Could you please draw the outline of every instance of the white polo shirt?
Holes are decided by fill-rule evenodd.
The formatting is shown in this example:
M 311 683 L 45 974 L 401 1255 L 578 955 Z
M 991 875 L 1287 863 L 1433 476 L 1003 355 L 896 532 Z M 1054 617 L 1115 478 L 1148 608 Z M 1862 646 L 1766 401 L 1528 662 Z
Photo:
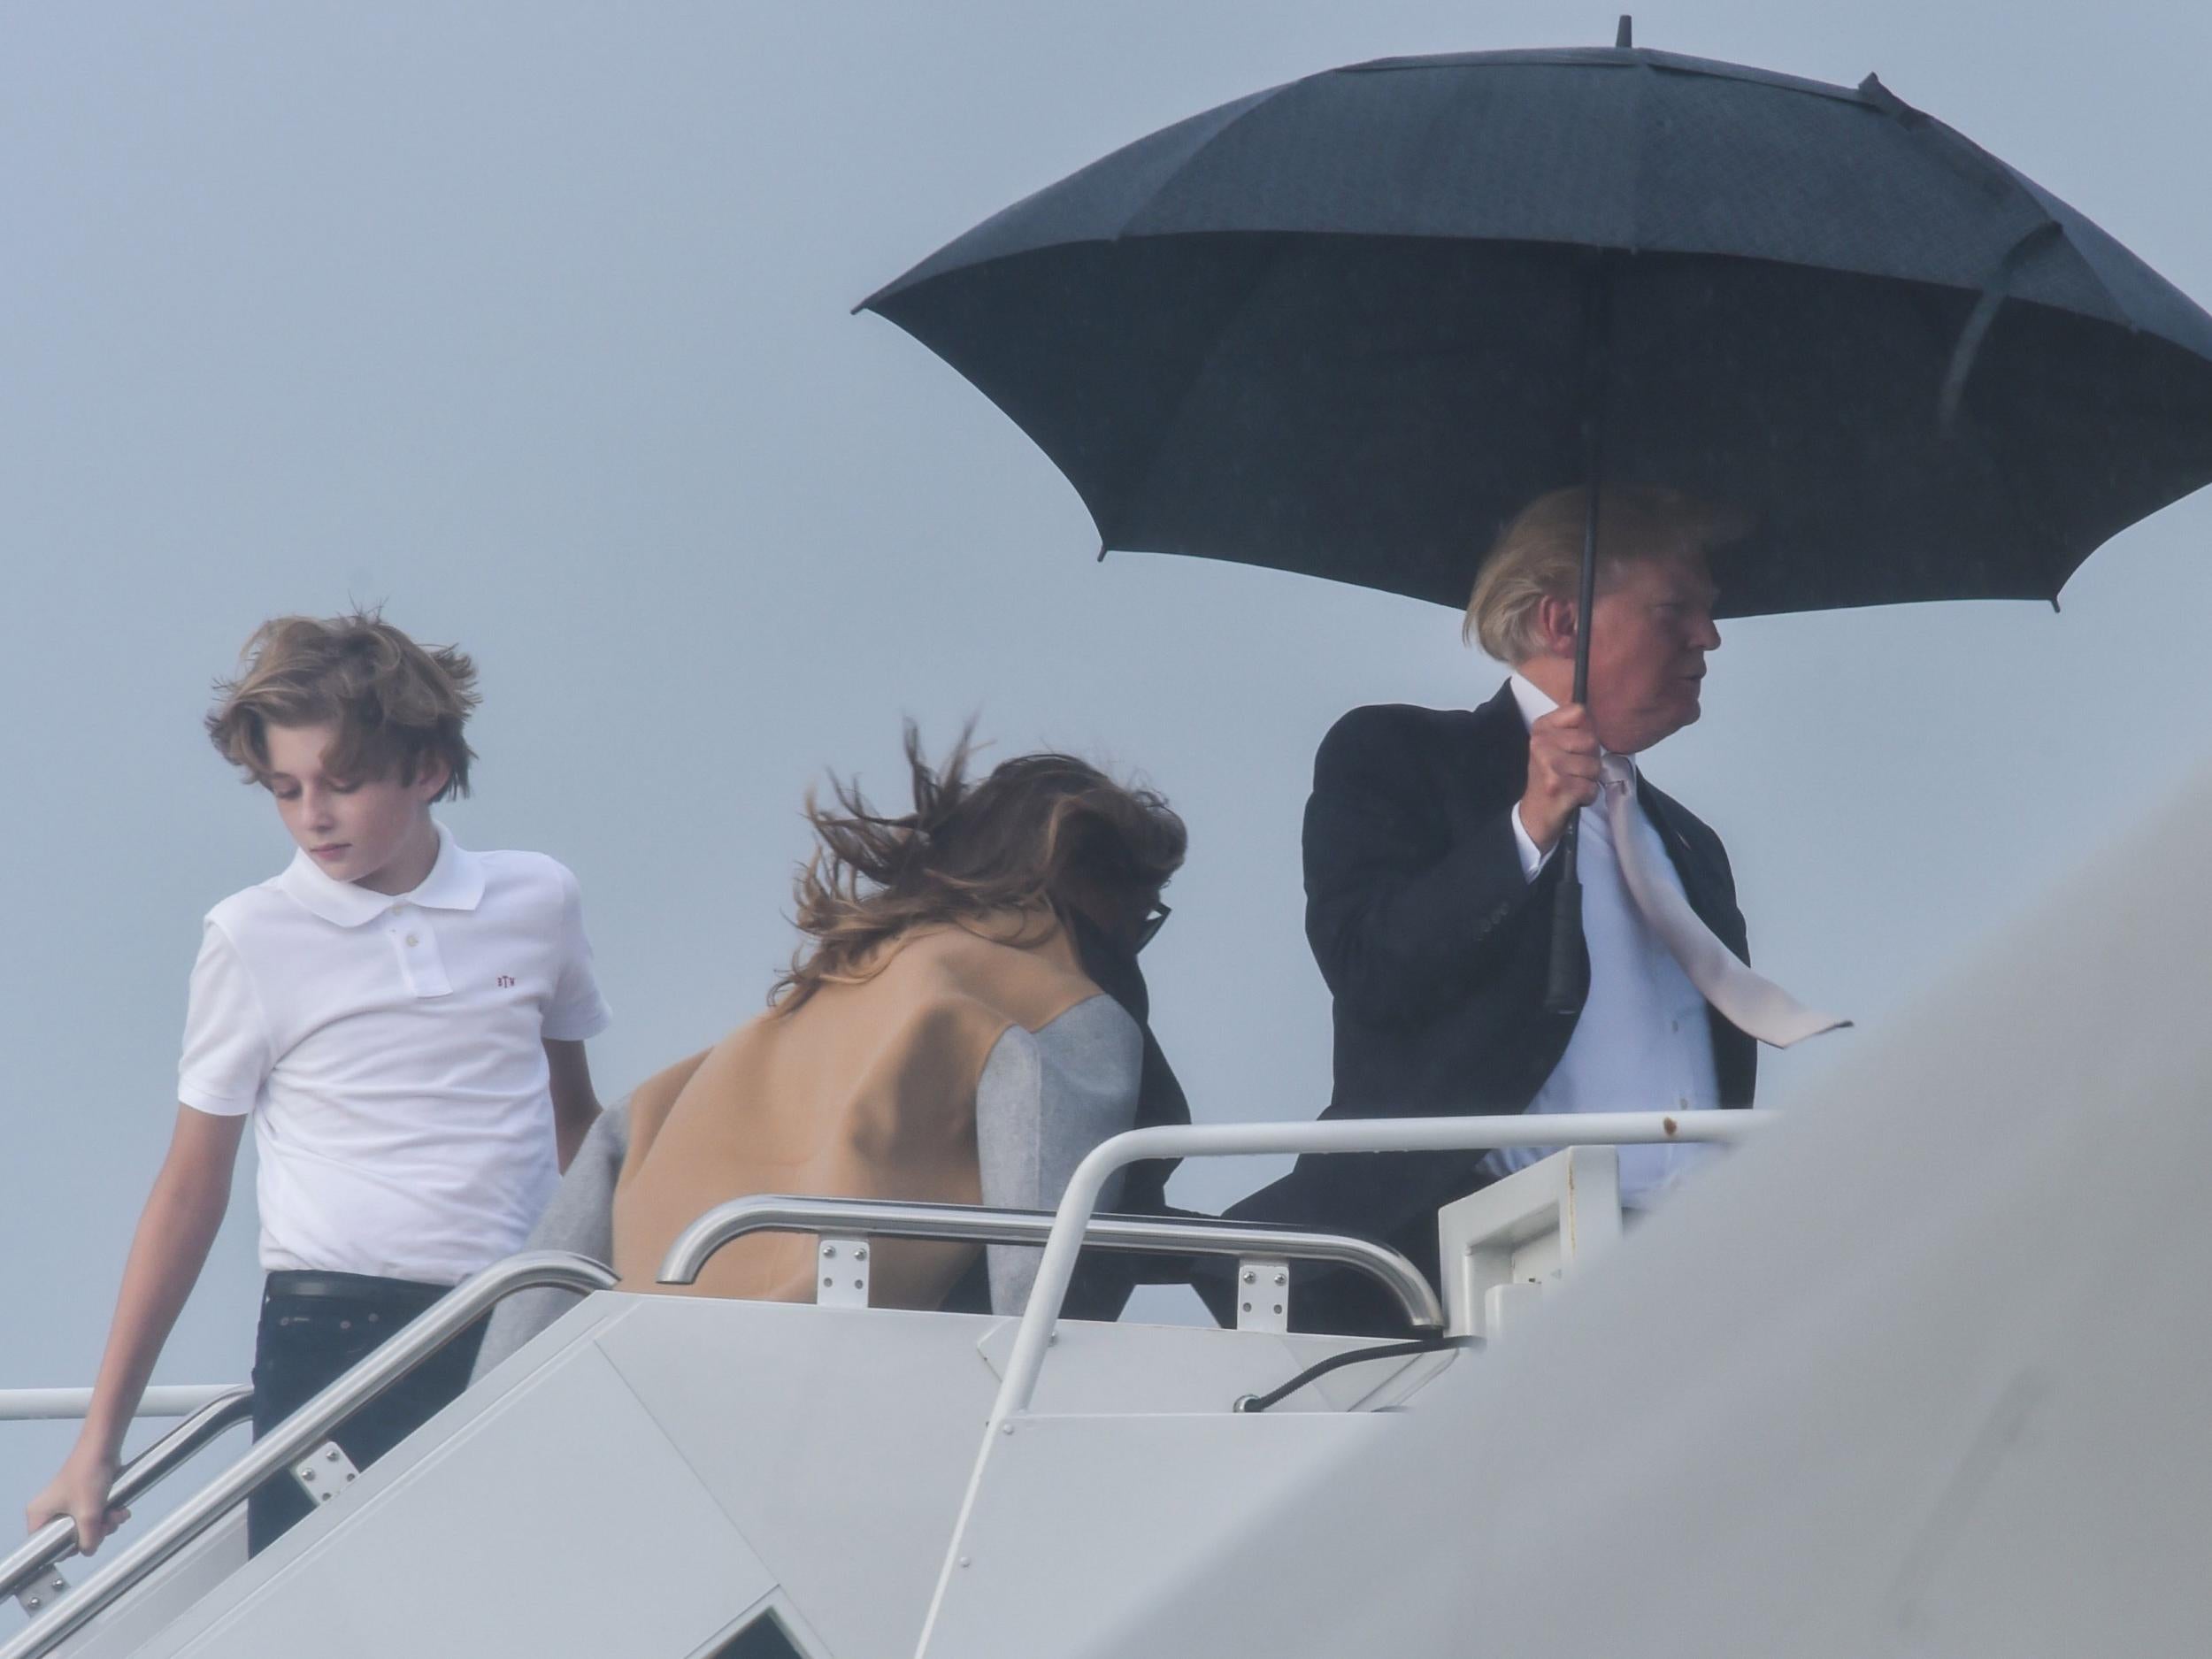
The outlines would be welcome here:
M 544 1040 L 584 1039 L 603 1031 L 611 1018 L 595 979 L 575 877 L 555 859 L 530 852 L 468 853 L 441 826 L 434 867 L 415 891 L 393 897 L 330 879 L 302 851 L 280 876 L 228 897 L 208 914 L 192 981 L 178 1094 L 184 1106 L 215 1115 L 254 1114 L 263 1267 L 340 1271 L 452 1284 L 520 1247 L 558 1180 Z

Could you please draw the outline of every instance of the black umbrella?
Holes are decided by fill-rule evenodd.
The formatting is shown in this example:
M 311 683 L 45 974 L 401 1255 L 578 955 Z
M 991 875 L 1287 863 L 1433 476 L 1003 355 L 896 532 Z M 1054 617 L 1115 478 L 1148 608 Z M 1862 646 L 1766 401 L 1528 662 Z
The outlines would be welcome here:
M 1856 90 L 1624 46 L 1386 60 L 1323 73 L 1237 101 L 1146 137 L 996 215 L 864 302 L 937 351 L 1016 420 L 1076 484 L 1108 547 L 1226 557 L 1463 605 L 1479 557 L 1509 516 L 1539 494 L 1600 476 L 1617 480 L 1670 485 L 1743 511 L 1753 529 L 1718 568 L 1723 616 L 1955 597 L 2055 597 L 2074 568 L 2116 531 L 2212 480 L 2212 319 L 2077 211 L 1870 79 Z

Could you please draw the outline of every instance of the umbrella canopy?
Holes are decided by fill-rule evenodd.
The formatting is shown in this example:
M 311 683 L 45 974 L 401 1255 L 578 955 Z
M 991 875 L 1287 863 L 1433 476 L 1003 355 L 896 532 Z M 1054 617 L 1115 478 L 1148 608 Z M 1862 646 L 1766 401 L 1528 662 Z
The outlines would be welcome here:
M 1146 137 L 1000 213 L 863 303 L 935 349 L 1018 423 L 1075 483 L 1108 547 L 1215 557 L 1302 572 L 1459 606 L 1496 530 L 1534 495 L 1586 478 L 1593 292 L 1606 296 L 1612 338 L 1602 396 L 1607 478 L 1678 487 L 1747 511 L 1755 528 L 1720 570 L 1724 615 L 1958 597 L 2053 597 L 2079 563 L 2116 531 L 2212 480 L 2212 319 L 2073 209 L 1871 81 L 1855 90 L 1645 50 L 1597 49 L 1393 59 L 1325 73 L 1237 101 Z

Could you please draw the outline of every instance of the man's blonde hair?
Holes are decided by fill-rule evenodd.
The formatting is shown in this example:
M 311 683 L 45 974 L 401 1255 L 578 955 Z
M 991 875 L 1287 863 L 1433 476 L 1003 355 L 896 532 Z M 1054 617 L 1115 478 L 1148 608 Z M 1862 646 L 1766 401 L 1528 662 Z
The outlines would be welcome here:
M 262 625 L 245 644 L 239 674 L 216 683 L 219 704 L 206 718 L 207 733 L 217 749 L 257 783 L 268 772 L 267 726 L 331 725 L 337 735 L 325 763 L 335 775 L 363 780 L 390 776 L 412 784 L 427 765 L 442 765 L 448 775 L 439 800 L 467 794 L 472 751 L 461 733 L 478 701 L 473 663 L 455 647 L 425 648 L 372 611 L 322 619 L 295 616 L 274 618 Z
M 1537 608 L 1546 596 L 1571 602 L 1577 597 L 1589 496 L 1588 487 L 1577 484 L 1542 495 L 1525 507 L 1502 532 L 1480 566 L 1466 610 L 1462 637 L 1509 667 L 1525 661 L 1538 652 Z M 1607 484 L 1600 491 L 1598 557 L 1600 578 L 1610 568 L 1639 558 L 1662 557 L 1687 547 L 1707 551 L 1735 529 L 1722 511 L 1682 492 L 1658 487 Z

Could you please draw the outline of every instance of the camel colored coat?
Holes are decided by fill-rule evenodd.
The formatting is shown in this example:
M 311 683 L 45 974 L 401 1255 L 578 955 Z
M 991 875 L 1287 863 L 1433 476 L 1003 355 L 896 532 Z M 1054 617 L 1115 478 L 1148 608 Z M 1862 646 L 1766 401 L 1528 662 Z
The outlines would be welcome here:
M 992 1048 L 1012 1025 L 1033 1033 L 1100 990 L 1082 972 L 1071 939 L 1049 911 L 1032 911 L 971 925 L 923 926 L 893 941 L 868 979 L 826 985 L 791 1013 L 764 1012 L 712 1048 L 649 1079 L 632 1095 L 630 1142 L 613 1201 L 614 1264 L 628 1289 L 654 1289 L 656 1271 L 672 1241 L 703 1212 L 730 1197 L 766 1193 L 972 1203 L 980 1201 L 975 1106 L 978 1082 Z M 688 1294 L 800 1302 L 815 1299 L 818 1240 L 810 1235 L 761 1233 L 738 1239 L 715 1254 Z M 870 1300 L 878 1306 L 935 1309 L 975 1256 L 975 1246 L 885 1240 L 874 1248 Z

